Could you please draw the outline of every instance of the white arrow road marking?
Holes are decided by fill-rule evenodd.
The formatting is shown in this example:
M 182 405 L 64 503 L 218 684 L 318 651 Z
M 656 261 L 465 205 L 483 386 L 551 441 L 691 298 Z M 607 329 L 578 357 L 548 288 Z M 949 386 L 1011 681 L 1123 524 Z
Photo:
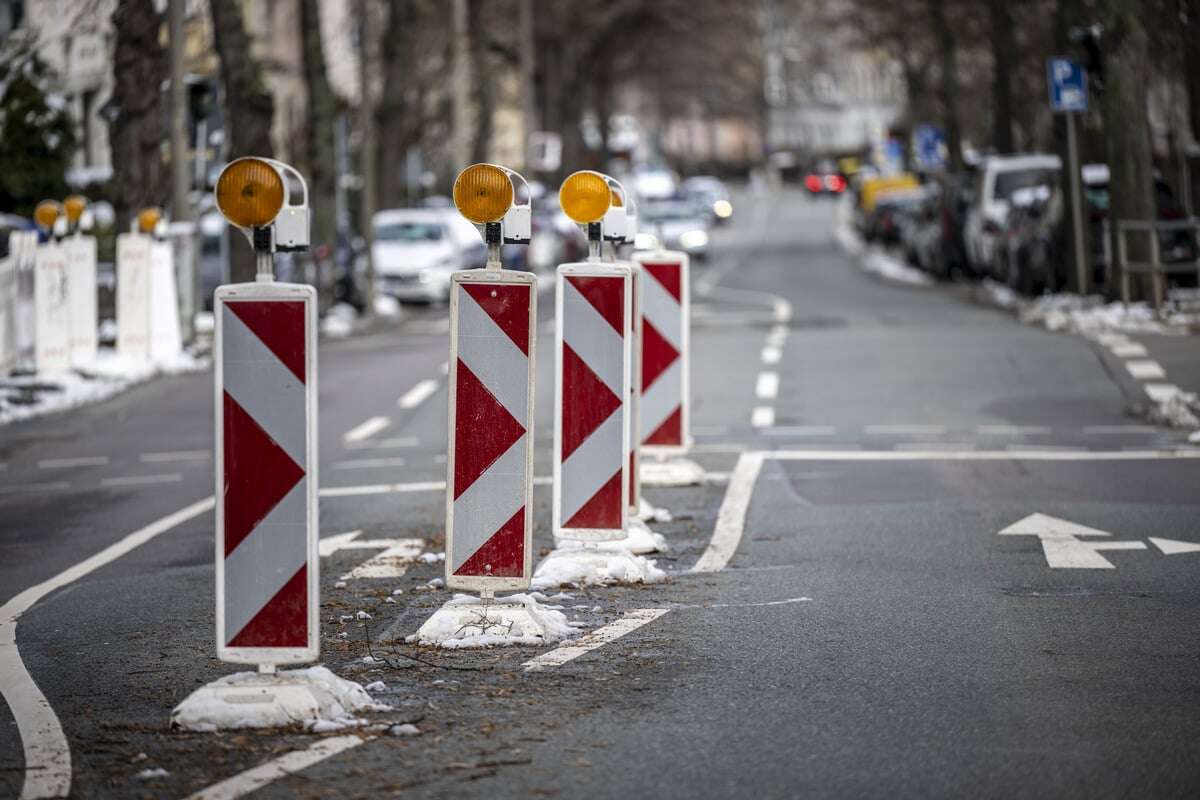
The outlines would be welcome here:
M 1125 363 L 1127 371 L 1136 379 L 1141 380 L 1161 379 L 1166 377 L 1166 373 L 1160 364 L 1152 360 L 1132 360 Z
M 319 540 L 319 555 L 325 557 L 344 549 L 382 549 L 383 551 L 341 577 L 345 579 L 374 578 L 392 578 L 404 575 L 407 568 L 423 550 L 425 541 L 418 538 L 361 540 L 357 538 L 363 531 L 356 530 Z
M 1170 555 L 1194 552 L 1200 552 L 1200 543 L 1196 543 L 1155 537 L 1149 537 L 1149 541 L 1153 544 L 1165 555 Z
M 185 800 L 231 800 L 242 797 L 279 779 L 308 768 L 328 758 L 369 741 L 373 738 L 354 735 L 347 735 L 322 739 L 302 750 L 292 751 L 188 796 Z
M 667 613 L 669 609 L 639 609 L 628 612 L 621 618 L 597 629 L 575 641 L 560 646 L 523 663 L 525 671 L 540 671 L 547 668 L 560 666 L 621 637 L 657 619 Z
M 1034 535 L 1040 539 L 1048 565 L 1052 568 L 1083 569 L 1115 569 L 1114 565 L 1100 554 L 1100 550 L 1146 550 L 1146 543 L 1139 541 L 1083 541 L 1076 537 L 1109 537 L 1110 533 L 1039 513 L 1034 513 L 999 531 L 999 535 Z

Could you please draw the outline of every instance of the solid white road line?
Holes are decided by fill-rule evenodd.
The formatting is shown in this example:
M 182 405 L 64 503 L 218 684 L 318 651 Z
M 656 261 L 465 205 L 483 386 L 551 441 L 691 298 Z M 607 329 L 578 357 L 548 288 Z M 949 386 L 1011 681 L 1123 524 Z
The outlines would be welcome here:
M 764 433 L 769 436 L 791 437 L 820 436 L 828 436 L 836 434 L 836 428 L 832 426 L 820 425 L 809 425 L 805 426 L 794 426 L 774 427 Z
M 391 420 L 387 417 L 383 416 L 377 416 L 367 420 L 348 431 L 343 436 L 343 442 L 346 444 L 351 444 L 362 441 L 379 432 L 386 428 L 391 424 Z
M 943 435 L 946 431 L 945 426 L 935 425 L 907 424 L 886 424 L 882 425 L 869 425 L 864 427 L 864 434 L 869 435 Z
M 0 493 L 9 494 L 32 492 L 64 490 L 69 488 L 71 484 L 65 481 L 50 481 L 46 482 L 39 482 L 20 484 L 15 484 L 0 486 Z
M 777 364 L 781 359 L 782 350 L 778 347 L 768 345 L 761 350 L 761 359 L 764 364 L 771 365 Z
M 775 412 L 773 407 L 767 406 L 760 406 L 754 408 L 752 412 L 751 423 L 754 427 L 761 428 L 768 428 L 773 426 L 775 418 Z
M 397 493 L 404 493 L 428 491 L 441 491 L 445 489 L 445 481 L 426 481 L 421 482 L 382 484 L 335 487 L 324 487 L 319 490 L 319 497 L 342 497 Z
M 105 478 L 101 480 L 101 486 L 110 487 L 149 485 L 180 482 L 183 476 L 178 473 L 165 473 L 167 474 L 125 476 Z
M 403 449 L 415 447 L 420 443 L 418 437 L 393 437 L 372 441 L 366 441 L 354 443 L 347 445 L 345 449 L 352 450 L 374 450 Z
M 773 372 L 763 372 L 758 375 L 756 386 L 756 396 L 760 399 L 773 399 L 778 395 L 779 378 L 778 374 Z
M 1109 348 L 1114 355 L 1121 358 L 1129 358 L 1144 357 L 1148 355 L 1146 348 L 1143 345 L 1135 343 L 1120 343 L 1109 346 Z
M 626 613 L 623 617 L 599 628 L 574 641 L 567 643 L 523 663 L 525 671 L 540 671 L 548 668 L 560 666 L 621 637 L 665 615 L 669 609 L 638 609 Z
M 708 547 L 692 568 L 693 572 L 717 572 L 726 565 L 736 551 L 741 539 L 752 494 L 766 454 L 759 452 L 741 454 L 730 477 L 723 502 L 719 510 L 712 538 Z
M 919 461 L 923 460 L 968 461 L 1123 461 L 1146 460 L 1200 460 L 1200 450 L 1123 450 L 1119 451 L 1079 450 L 1062 450 L 1042 448 L 1025 450 L 921 451 L 877 450 L 873 451 L 833 450 L 781 450 L 762 453 L 747 453 L 742 456 L 760 455 L 773 460 L 836 461 Z
M 363 737 L 355 735 L 346 735 L 321 739 L 304 749 L 288 753 L 188 796 L 185 800 L 231 800 L 245 796 L 279 779 L 308 768 L 328 758 L 370 741 L 372 737 Z
M 952 451 L 973 450 L 976 444 L 967 442 L 903 442 L 895 444 L 895 449 L 901 451 L 920 450 Z
M 406 459 L 398 457 L 394 458 L 370 458 L 340 461 L 333 464 L 333 469 L 341 470 L 344 469 L 361 469 L 395 467 L 401 467 L 405 465 Z
M 1085 426 L 1082 432 L 1086 435 L 1120 435 L 1158 433 L 1158 428 L 1150 425 L 1096 425 L 1094 426 Z
M 1036 435 L 1046 435 L 1052 432 L 1051 427 L 1043 426 L 1001 425 L 982 425 L 977 427 L 977 433 L 981 435 L 1015 436 Z
M 21 660 L 16 641 L 18 619 L 44 596 L 83 577 L 160 535 L 212 509 L 215 499 L 210 496 L 162 518 L 130 534 L 96 554 L 49 579 L 25 590 L 0 607 L 0 691 L 17 724 L 24 751 L 25 773 L 21 798 L 65 797 L 69 794 L 71 783 L 71 753 L 60 723 L 43 694 L 32 679 Z
M 206 461 L 212 458 L 212 453 L 207 450 L 194 450 L 190 451 L 175 451 L 144 453 L 139 456 L 139 460 L 144 463 L 161 463 L 199 461 Z
M 1129 360 L 1125 365 L 1128 372 L 1137 380 L 1147 380 L 1162 379 L 1166 377 L 1165 371 L 1161 365 L 1154 360 Z
M 1177 385 L 1165 383 L 1147 383 L 1143 387 L 1149 397 L 1156 402 L 1164 402 L 1173 397 L 1181 391 Z
M 398 406 L 403 409 L 411 409 L 417 407 L 437 391 L 438 386 L 438 382 L 432 379 L 427 379 L 419 382 L 398 399 Z
M 74 457 L 47 459 L 43 459 L 38 462 L 38 468 L 43 469 L 50 469 L 95 466 L 103 466 L 109 464 L 109 458 L 106 456 L 92 456 L 90 457 Z

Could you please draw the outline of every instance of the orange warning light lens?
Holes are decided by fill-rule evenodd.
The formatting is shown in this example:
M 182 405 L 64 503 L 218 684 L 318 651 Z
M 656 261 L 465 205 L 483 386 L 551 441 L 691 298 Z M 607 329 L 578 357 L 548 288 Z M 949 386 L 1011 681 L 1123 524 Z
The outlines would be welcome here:
M 615 189 L 611 189 L 611 207 L 620 208 L 624 205 L 623 199 L 621 193 Z
M 279 172 L 270 163 L 258 158 L 240 158 L 228 164 L 219 176 L 215 191 L 216 203 L 222 214 L 234 225 L 241 228 L 263 227 L 269 224 L 276 218 L 284 203 L 284 182 Z
M 612 192 L 605 178 L 600 173 L 585 170 L 573 173 L 562 184 L 559 195 L 560 204 L 564 213 L 580 225 L 600 221 L 612 204 Z
M 58 202 L 51 200 L 45 200 L 38 204 L 35 210 L 34 217 L 38 226 L 45 230 L 51 230 L 61 211 L 61 207 Z
M 453 188 L 453 201 L 462 215 L 475 224 L 482 224 L 500 221 L 512 206 L 514 201 L 514 191 L 511 179 L 503 169 L 491 164 L 475 164 L 464 169 L 456 178 Z
M 140 232 L 147 234 L 152 234 L 160 221 L 162 214 L 161 210 L 157 207 L 149 207 L 141 210 L 137 216 L 137 225 Z
M 73 225 L 77 223 L 80 219 L 87 206 L 87 201 L 85 197 L 76 194 L 67 197 L 62 204 L 69 223 Z

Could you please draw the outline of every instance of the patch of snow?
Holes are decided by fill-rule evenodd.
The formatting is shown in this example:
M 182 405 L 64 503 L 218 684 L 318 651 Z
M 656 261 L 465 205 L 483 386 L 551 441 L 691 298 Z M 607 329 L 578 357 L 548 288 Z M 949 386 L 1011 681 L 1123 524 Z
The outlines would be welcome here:
M 402 589 L 394 589 L 391 594 L 394 596 L 399 596 L 404 594 L 404 590 Z
M 649 584 L 664 581 L 667 574 L 656 567 L 656 562 L 631 552 L 619 541 L 597 546 L 588 546 L 577 543 L 564 543 L 549 554 L 538 565 L 532 579 L 533 588 L 541 590 L 563 586 L 596 586 L 618 584 Z
M 133 777 L 137 780 L 150 780 L 168 777 L 171 774 L 166 770 L 160 767 L 156 768 L 151 768 L 140 771 Z
M 394 319 L 399 319 L 402 315 L 402 311 L 400 303 L 393 296 L 381 293 L 377 293 L 374 304 L 374 311 L 377 316 Z
M 643 521 L 650 522 L 668 523 L 672 521 L 673 517 L 670 511 L 664 508 L 653 506 L 645 497 L 641 497 L 638 510 L 638 518 Z
M 1200 443 L 1200 429 L 1190 434 L 1188 438 L 1188 443 Z
M 1200 429 L 1200 398 L 1196 393 L 1177 391 L 1157 400 L 1155 406 L 1150 411 L 1148 417 L 1154 423 L 1177 429 Z M 1199 438 L 1194 434 L 1188 438 L 1190 442 Z
M 445 587 L 445 581 L 441 578 L 432 578 L 425 586 L 432 589 L 440 589 Z
M 241 672 L 225 676 L 195 691 L 171 712 L 171 728 L 207 732 L 248 728 L 270 728 L 302 724 L 312 733 L 313 721 L 324 721 L 347 727 L 355 712 L 392 710 L 390 706 L 375 702 L 360 684 L 340 678 L 324 666 L 287 670 L 272 674 Z
M 332 719 L 313 719 L 305 722 L 305 729 L 307 733 L 320 734 L 342 731 L 351 728 L 363 727 L 369 724 L 368 720 L 347 715 Z
M 934 282 L 930 276 L 894 258 L 882 250 L 871 247 L 865 252 L 860 261 L 860 265 L 866 272 L 871 273 L 883 279 L 914 286 L 931 286 Z
M 579 631 L 557 607 L 544 606 L 530 594 L 515 594 L 496 599 L 485 605 L 477 596 L 457 594 L 405 641 L 451 649 L 457 649 L 520 645 L 538 645 L 555 642 L 577 635 Z
M 215 320 L 213 312 L 203 311 L 195 313 L 193 325 L 196 333 L 203 334 L 209 334 L 213 333 L 215 326 Z
M 359 610 L 356 614 L 356 619 L 361 620 L 371 620 L 372 616 L 366 611 Z
M 209 368 L 210 361 L 185 352 L 161 361 L 139 361 L 122 356 L 105 347 L 99 351 L 92 363 L 69 372 L 50 375 L 25 375 L 8 378 L 0 382 L 0 424 L 62 411 L 106 400 L 137 384 L 158 376 L 200 371 Z
M 404 737 L 421 735 L 421 731 L 414 725 L 409 723 L 392 725 L 387 730 L 389 736 Z
M 1083 334 L 1097 334 L 1106 332 L 1146 333 L 1170 335 L 1187 334 L 1187 324 L 1170 319 L 1160 320 L 1150 306 L 1144 302 L 1125 304 L 1118 302 L 1106 303 L 1104 297 L 1097 295 L 1052 294 L 1042 296 L 1031 301 L 1019 302 L 1017 308 L 1018 317 L 1022 322 L 1043 327 L 1050 331 Z
M 381 692 L 386 690 L 386 684 L 382 681 L 376 681 L 363 686 L 364 690 L 370 692 Z
M 445 553 L 443 552 L 438 553 L 428 552 L 422 552 L 417 558 L 418 562 L 429 564 L 440 562 L 445 560 Z
M 626 538 L 619 543 L 635 554 L 666 553 L 669 547 L 663 535 L 651 530 L 645 522 L 636 517 L 629 519 Z
M 1022 302 L 1020 296 L 1012 289 L 1005 285 L 989 279 L 984 279 L 980 285 L 985 294 L 992 304 L 1002 309 L 1011 310 L 1018 308 Z
M 334 588 L 344 588 L 348 585 L 346 581 L 338 581 L 334 583 Z
M 345 303 L 338 303 L 331 307 L 321 321 L 320 329 L 322 334 L 330 338 L 345 338 L 352 334 L 355 321 L 357 317 L 357 313 L 353 306 Z
M 388 604 L 396 604 L 397 601 L 392 597 L 389 596 L 384 599 L 384 602 Z

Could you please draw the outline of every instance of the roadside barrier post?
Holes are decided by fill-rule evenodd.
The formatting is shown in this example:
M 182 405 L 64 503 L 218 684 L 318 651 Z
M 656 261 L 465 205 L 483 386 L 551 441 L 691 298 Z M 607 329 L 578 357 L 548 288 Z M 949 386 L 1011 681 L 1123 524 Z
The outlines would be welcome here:
M 46 235 L 46 240 L 36 246 L 33 281 L 34 333 L 34 367 L 38 374 L 66 373 L 71 367 L 70 338 L 70 313 L 67 265 L 62 244 L 59 240 L 60 220 L 65 226 L 61 205 L 54 201 L 43 201 L 35 211 L 35 219 Z
M 448 588 L 478 593 L 478 598 L 451 600 L 428 619 L 410 639 L 428 644 L 487 636 L 534 641 L 552 638 L 546 615 L 551 613 L 526 594 L 496 599 L 496 591 L 528 589 L 532 572 L 534 394 L 537 297 L 535 276 L 529 272 L 503 269 L 500 258 L 502 244 L 528 244 L 532 230 L 528 186 L 518 173 L 495 164 L 474 164 L 460 172 L 453 186 L 454 203 L 462 215 L 481 228 L 488 255 L 485 269 L 456 271 L 451 278 L 447 472 L 445 581 Z M 526 199 L 518 203 L 518 187 Z
M 85 228 L 91 228 L 86 199 L 80 195 L 71 195 L 62 202 L 70 233 L 62 240 L 66 265 L 69 327 L 70 362 L 76 366 L 83 366 L 95 361 L 98 347 L 97 266 L 97 243 L 95 237 L 85 234 Z

